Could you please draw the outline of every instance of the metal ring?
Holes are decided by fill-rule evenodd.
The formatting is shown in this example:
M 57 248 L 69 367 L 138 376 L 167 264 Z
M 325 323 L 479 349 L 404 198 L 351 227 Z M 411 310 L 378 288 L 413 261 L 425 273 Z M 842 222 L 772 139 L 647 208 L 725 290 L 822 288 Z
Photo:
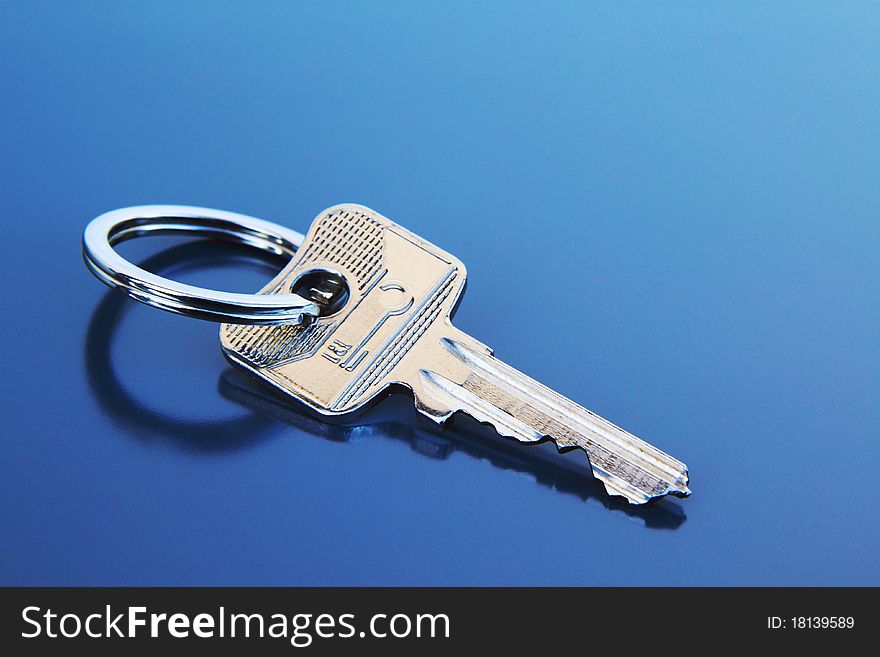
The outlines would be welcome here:
M 221 239 L 253 246 L 277 255 L 293 256 L 304 239 L 302 234 L 267 221 L 236 213 L 207 208 L 170 205 L 149 205 L 117 209 L 98 216 L 89 223 L 83 234 L 83 257 L 91 272 L 108 286 L 122 288 L 134 299 L 151 306 L 194 318 L 231 323 L 268 325 L 293 323 L 298 324 L 318 315 L 318 308 L 314 302 L 295 294 L 260 295 L 221 292 L 183 284 L 153 274 L 130 263 L 112 248 L 120 242 L 144 235 L 167 234 L 180 234 Z

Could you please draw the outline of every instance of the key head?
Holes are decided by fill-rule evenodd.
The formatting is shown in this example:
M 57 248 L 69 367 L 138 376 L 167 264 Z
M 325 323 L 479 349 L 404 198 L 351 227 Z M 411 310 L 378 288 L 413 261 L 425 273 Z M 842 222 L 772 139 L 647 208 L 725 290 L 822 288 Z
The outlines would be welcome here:
M 252 326 L 226 324 L 221 326 L 222 349 L 229 360 L 301 402 L 324 417 L 346 417 L 365 409 L 396 385 L 407 385 L 400 377 L 401 363 L 409 358 L 418 342 L 438 324 L 447 325 L 465 287 L 466 270 L 461 261 L 365 206 L 346 204 L 325 209 L 314 221 L 296 256 L 261 293 L 274 294 L 296 291 L 311 296 L 323 306 L 322 315 L 308 325 Z

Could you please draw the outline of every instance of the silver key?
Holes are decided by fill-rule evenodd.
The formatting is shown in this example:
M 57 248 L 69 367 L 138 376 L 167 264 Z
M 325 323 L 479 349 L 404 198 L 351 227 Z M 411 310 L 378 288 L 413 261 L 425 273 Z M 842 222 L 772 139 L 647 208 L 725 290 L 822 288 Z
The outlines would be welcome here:
M 580 448 L 587 454 L 594 476 L 602 482 L 609 494 L 624 497 L 633 505 L 666 495 L 689 496 L 686 465 L 496 359 L 490 348 L 453 327 L 450 320 L 465 286 L 466 269 L 460 261 L 367 207 L 341 204 L 318 215 L 296 257 L 261 293 L 298 294 L 317 303 L 320 317 L 309 323 L 275 326 L 221 325 L 222 348 L 230 361 L 267 382 L 326 418 L 350 416 L 364 410 L 393 390 L 411 389 L 418 412 L 441 425 L 459 411 L 492 425 L 500 435 L 528 444 L 552 439 L 560 451 Z

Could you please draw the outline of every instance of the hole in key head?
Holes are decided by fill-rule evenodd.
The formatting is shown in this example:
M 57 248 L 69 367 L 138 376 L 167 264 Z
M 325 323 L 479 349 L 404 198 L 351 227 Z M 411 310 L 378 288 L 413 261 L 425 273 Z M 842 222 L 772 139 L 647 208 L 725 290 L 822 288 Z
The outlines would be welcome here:
M 322 269 L 314 269 L 303 273 L 295 279 L 290 288 L 291 292 L 310 300 L 317 304 L 319 311 L 319 316 L 324 317 L 338 313 L 346 304 L 350 295 L 348 285 L 344 277 L 333 271 Z

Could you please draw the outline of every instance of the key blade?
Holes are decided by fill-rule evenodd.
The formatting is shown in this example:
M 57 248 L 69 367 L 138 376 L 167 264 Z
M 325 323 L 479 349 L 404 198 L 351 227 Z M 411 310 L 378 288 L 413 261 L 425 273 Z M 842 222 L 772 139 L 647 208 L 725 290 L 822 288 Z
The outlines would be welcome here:
M 669 494 L 684 497 L 690 495 L 688 471 L 684 464 L 597 415 L 525 375 L 494 357 L 488 349 L 479 344 L 469 345 L 464 339 L 440 338 L 443 350 L 466 368 L 463 380 L 456 367 L 458 383 L 440 373 L 441 368 L 419 370 L 420 386 L 416 393 L 417 406 L 422 413 L 441 423 L 457 411 L 464 412 L 478 421 L 492 425 L 500 435 L 526 443 L 533 443 L 550 438 L 560 451 L 580 448 L 587 454 L 594 476 L 602 482 L 610 495 L 622 496 L 631 504 L 639 505 Z

